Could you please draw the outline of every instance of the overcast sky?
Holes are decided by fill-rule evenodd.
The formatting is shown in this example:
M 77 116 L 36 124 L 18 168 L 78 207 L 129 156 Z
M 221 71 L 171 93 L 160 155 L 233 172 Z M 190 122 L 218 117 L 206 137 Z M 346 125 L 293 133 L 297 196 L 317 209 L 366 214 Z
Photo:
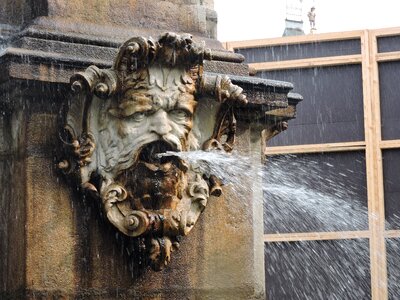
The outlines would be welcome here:
M 373 29 L 400 26 L 400 0 L 303 0 L 303 11 L 304 29 L 307 34 L 309 31 L 309 22 L 306 16 L 311 6 L 316 6 L 316 25 L 318 33 L 345 31 L 360 29 Z M 282 36 L 285 27 L 286 7 L 286 0 L 214 0 L 216 10 L 218 14 L 218 39 L 221 41 L 232 41 L 278 37 Z

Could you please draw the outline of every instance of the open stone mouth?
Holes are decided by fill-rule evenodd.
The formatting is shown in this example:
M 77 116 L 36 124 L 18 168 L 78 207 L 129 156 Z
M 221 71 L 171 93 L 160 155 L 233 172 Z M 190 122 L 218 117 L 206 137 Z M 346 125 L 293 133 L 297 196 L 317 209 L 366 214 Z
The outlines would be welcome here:
M 156 141 L 148 144 L 144 146 L 140 152 L 138 159 L 143 162 L 153 164 L 157 164 L 161 165 L 169 162 L 173 162 L 178 158 L 172 155 L 160 155 L 167 152 L 172 151 L 178 151 L 175 147 L 168 143 L 164 141 Z

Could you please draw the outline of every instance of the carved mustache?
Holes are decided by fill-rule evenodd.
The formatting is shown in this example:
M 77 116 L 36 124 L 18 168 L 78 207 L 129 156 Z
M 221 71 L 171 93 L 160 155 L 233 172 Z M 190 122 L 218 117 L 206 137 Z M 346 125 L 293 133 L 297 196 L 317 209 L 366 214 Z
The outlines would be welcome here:
M 165 142 L 172 146 L 173 149 L 176 149 L 176 151 L 183 151 L 183 147 L 182 146 L 181 141 L 178 137 L 174 135 L 169 133 L 170 134 L 163 135 L 161 139 Z
M 179 151 L 183 151 L 183 147 L 181 141 L 179 137 L 171 133 L 169 133 L 161 137 L 156 134 L 152 133 L 145 136 L 139 137 L 137 142 L 133 144 L 132 142 L 128 143 L 124 143 L 122 149 L 113 150 L 118 147 L 118 143 L 113 142 L 109 147 L 106 155 L 109 158 L 108 162 L 108 166 L 106 168 L 109 172 L 113 169 L 117 172 L 131 168 L 136 162 L 141 151 L 148 145 L 152 143 L 157 141 L 161 141 L 167 143 L 171 148 L 167 150 Z M 119 156 L 118 160 L 112 159 L 115 151 L 119 151 Z

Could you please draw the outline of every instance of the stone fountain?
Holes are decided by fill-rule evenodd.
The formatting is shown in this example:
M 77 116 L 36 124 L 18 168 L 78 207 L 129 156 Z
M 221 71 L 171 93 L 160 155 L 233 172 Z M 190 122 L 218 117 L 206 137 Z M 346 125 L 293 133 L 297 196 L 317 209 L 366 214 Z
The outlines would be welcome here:
M 225 51 L 215 39 L 216 16 L 211 1 L 58 1 L 44 0 L 33 4 L 29 1 L 7 1 L 0 13 L 1 34 L 5 44 L 1 57 L 0 107 L 1 171 L 2 195 L 0 203 L 1 218 L 0 275 L 0 296 L 15 298 L 45 298 L 49 297 L 171 299 L 193 298 L 208 299 L 264 299 L 264 261 L 261 181 L 259 177 L 242 179 L 250 188 L 240 195 L 213 174 L 205 174 L 174 153 L 200 149 L 228 154 L 234 150 L 251 158 L 249 170 L 262 164 L 263 149 L 270 138 L 287 128 L 287 121 L 295 116 L 295 108 L 302 96 L 288 92 L 294 87 L 289 83 L 251 78 L 241 55 Z

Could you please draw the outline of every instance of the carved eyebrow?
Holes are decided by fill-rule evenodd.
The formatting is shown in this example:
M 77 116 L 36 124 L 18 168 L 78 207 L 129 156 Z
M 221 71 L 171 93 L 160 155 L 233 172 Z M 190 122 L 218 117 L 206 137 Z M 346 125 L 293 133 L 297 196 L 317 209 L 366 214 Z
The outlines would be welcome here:
M 150 100 L 148 101 L 125 101 L 118 106 L 118 108 L 113 108 L 109 109 L 109 113 L 114 116 L 119 118 L 128 117 L 138 112 L 146 112 L 152 110 L 153 108 L 151 104 Z
M 194 113 L 194 111 L 195 105 L 189 105 L 186 103 L 181 103 L 183 102 L 179 103 L 179 101 L 176 106 L 172 109 L 174 110 L 178 110 L 177 109 L 183 110 L 191 114 L 192 116 Z M 193 102 L 196 104 L 196 103 L 194 100 Z
M 187 111 L 193 114 L 197 103 L 192 95 L 188 96 L 189 95 L 184 95 L 186 96 L 181 96 L 177 102 L 176 103 L 173 109 L 182 109 Z

